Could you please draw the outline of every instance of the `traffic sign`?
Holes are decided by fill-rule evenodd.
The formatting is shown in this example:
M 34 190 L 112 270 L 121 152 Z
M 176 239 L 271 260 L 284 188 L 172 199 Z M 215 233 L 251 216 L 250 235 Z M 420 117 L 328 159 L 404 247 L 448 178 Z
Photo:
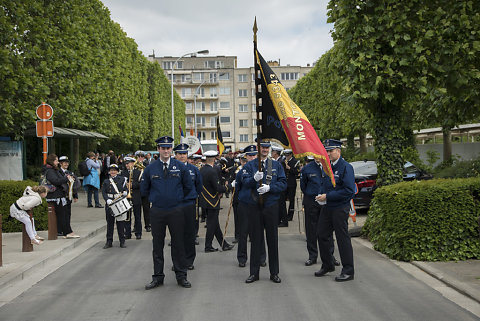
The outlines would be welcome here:
M 49 105 L 43 102 L 42 104 L 38 106 L 36 110 L 36 114 L 39 119 L 45 120 L 49 120 L 53 115 L 53 108 Z
M 54 135 L 53 120 L 37 120 L 36 123 L 36 131 L 37 137 L 53 137 Z

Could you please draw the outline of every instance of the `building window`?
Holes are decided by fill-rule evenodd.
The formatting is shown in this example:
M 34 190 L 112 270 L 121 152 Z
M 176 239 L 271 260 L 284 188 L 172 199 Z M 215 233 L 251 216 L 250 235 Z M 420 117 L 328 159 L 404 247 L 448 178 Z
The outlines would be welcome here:
M 210 97 L 217 97 L 217 89 L 216 87 L 212 87 L 211 89 L 210 87 Z
M 256 95 L 255 88 L 252 88 L 252 97 L 256 97 L 254 96 Z
M 204 116 L 198 116 L 196 117 L 197 121 L 197 127 L 205 127 L 206 119 Z
M 241 97 L 248 97 L 248 93 L 247 89 L 239 89 L 238 92 L 238 96 Z
M 205 88 L 197 88 L 198 92 L 197 93 L 197 97 L 201 97 L 204 98 L 205 96 Z
M 216 127 L 216 119 L 218 118 L 214 117 L 210 117 L 210 126 L 212 127 Z
M 248 134 L 240 134 L 240 142 L 248 142 Z
M 226 124 L 224 123 L 230 123 L 230 116 L 221 116 L 220 119 L 220 123 Z
M 248 112 L 248 105 L 246 104 L 239 104 L 239 112 Z
M 192 102 L 187 102 L 185 103 L 186 105 L 186 110 L 192 110 Z
M 190 125 L 190 126 L 193 125 L 193 117 L 191 116 L 187 116 L 186 118 L 186 122 L 187 126 Z
M 164 70 L 167 70 L 172 69 L 172 65 L 174 64 L 174 61 L 163 61 L 162 66 Z M 177 61 L 177 63 L 175 65 L 175 69 L 183 69 L 183 61 Z
M 191 97 L 192 93 L 191 88 L 182 88 L 181 91 L 181 96 L 182 98 Z
M 231 136 L 231 135 L 230 131 L 222 131 L 222 138 L 230 138 Z
M 256 112 L 256 103 L 252 103 L 252 112 Z
M 213 131 L 211 132 L 210 133 L 210 139 L 215 140 L 216 138 L 216 133 L 217 132 Z
M 212 101 L 211 103 L 210 101 L 210 111 L 213 112 L 217 112 L 218 110 L 218 106 L 216 101 Z
M 299 73 L 297 72 L 292 72 L 290 73 L 281 73 L 281 80 L 298 80 L 299 78 Z
M 215 61 L 205 61 L 204 63 L 204 67 L 208 69 L 214 69 L 215 67 Z
M 224 61 L 215 61 L 215 68 L 224 68 Z
M 209 81 L 210 83 L 214 83 L 217 82 L 217 73 L 210 73 L 209 76 Z
M 253 134 L 253 140 L 254 142 L 257 138 L 257 134 Z
M 239 127 L 248 127 L 248 120 L 244 119 L 240 119 L 239 122 Z
M 222 72 L 219 76 L 219 80 L 229 80 L 229 73 L 227 72 L 223 73 Z
M 220 109 L 230 109 L 230 102 L 220 102 Z
M 238 77 L 238 82 L 247 82 L 247 74 L 239 74 Z
M 191 74 L 184 74 L 180 75 L 181 77 L 181 82 L 184 83 L 190 83 L 191 81 Z
M 197 102 L 196 105 L 196 110 L 197 112 L 201 111 L 204 112 L 206 111 L 205 102 Z
M 193 73 L 193 81 L 196 82 L 202 82 L 204 79 L 204 74 L 202 73 L 197 72 Z
M 252 124 L 255 128 L 257 125 L 257 119 L 255 118 L 253 119 L 252 120 Z
M 230 87 L 220 87 L 219 90 L 219 94 L 222 95 L 230 95 Z
M 200 136 L 201 141 L 202 140 L 205 140 L 206 138 L 205 132 L 198 132 Z

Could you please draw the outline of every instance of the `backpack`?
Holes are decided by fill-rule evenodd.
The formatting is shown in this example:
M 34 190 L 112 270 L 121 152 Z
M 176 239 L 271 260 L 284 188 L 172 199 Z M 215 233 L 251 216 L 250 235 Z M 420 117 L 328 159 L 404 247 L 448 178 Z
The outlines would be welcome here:
M 47 179 L 45 174 L 41 174 L 39 181 L 39 185 L 42 185 L 46 187 L 49 193 L 50 192 L 54 192 L 56 190 L 56 186 L 51 184 Z
M 81 176 L 88 176 L 90 173 L 90 171 L 87 166 L 86 161 L 83 161 L 79 163 L 78 166 L 79 174 L 80 172 Z

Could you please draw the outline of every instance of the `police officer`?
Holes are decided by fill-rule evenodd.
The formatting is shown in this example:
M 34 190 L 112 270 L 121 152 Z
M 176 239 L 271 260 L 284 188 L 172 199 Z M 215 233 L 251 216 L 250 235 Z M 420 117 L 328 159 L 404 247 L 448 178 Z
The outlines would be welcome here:
M 318 225 L 320 242 L 319 246 L 320 254 L 322 261 L 322 266 L 320 270 L 315 272 L 315 276 L 320 277 L 335 270 L 334 260 L 331 254 L 331 238 L 334 230 L 341 259 L 342 267 L 341 274 L 335 277 L 335 281 L 339 282 L 353 280 L 354 278 L 354 268 L 353 251 L 350 236 L 348 232 L 348 223 L 350 204 L 350 200 L 354 197 L 355 187 L 355 183 L 353 167 L 341 157 L 341 148 L 342 142 L 334 139 L 327 139 L 324 143 L 325 148 L 332 164 L 332 169 L 335 180 L 335 188 L 330 181 L 326 180 L 324 187 L 324 193 L 316 196 L 314 199 L 320 203 L 326 202 L 324 209 L 320 213 Z
M 142 199 L 140 189 L 140 170 L 134 167 L 135 159 L 128 156 L 124 158 L 126 169 L 121 172 L 121 175 L 125 177 L 127 181 L 127 190 L 131 197 L 130 201 L 131 201 L 133 209 L 130 210 L 130 220 L 125 222 L 125 239 L 131 239 L 131 232 L 132 210 L 133 212 L 133 216 L 135 221 L 134 226 L 134 232 L 137 239 L 141 239 L 142 233 L 141 213 Z
M 242 180 L 242 184 L 249 192 L 249 197 L 244 199 L 248 205 L 248 220 L 251 242 L 250 276 L 246 279 L 246 283 L 251 283 L 259 279 L 260 261 L 261 254 L 262 236 L 265 230 L 268 249 L 268 254 L 270 274 L 270 280 L 276 283 L 280 283 L 279 270 L 278 243 L 278 202 L 280 195 L 287 187 L 285 174 L 282 165 L 268 157 L 270 150 L 270 143 L 263 141 L 260 145 L 260 157 L 262 165 L 262 170 L 258 171 L 258 160 L 252 160 L 246 164 L 244 174 Z
M 151 282 L 144 287 L 147 291 L 163 284 L 165 275 L 164 272 L 164 255 L 163 251 L 167 225 L 171 236 L 171 255 L 178 285 L 186 288 L 190 288 L 191 284 L 187 279 L 187 265 L 185 257 L 184 240 L 184 223 L 183 205 L 185 200 L 194 198 L 194 187 L 189 173 L 185 165 L 177 160 L 171 157 L 173 138 L 167 136 L 163 136 L 156 140 L 158 150 L 160 155 L 158 160 L 150 164 L 144 171 L 141 186 L 142 195 L 148 196 L 152 206 L 150 213 L 150 218 L 152 230 L 153 255 L 154 271 Z
M 114 224 L 116 220 L 117 231 L 121 248 L 126 248 L 125 241 L 125 223 L 123 219 L 119 217 L 118 219 L 114 217 L 113 213 L 109 206 L 112 204 L 113 200 L 121 196 L 127 196 L 127 190 L 126 179 L 122 176 L 118 175 L 119 171 L 119 167 L 115 164 L 111 164 L 109 168 L 109 177 L 103 182 L 102 191 L 103 198 L 106 202 L 105 211 L 106 215 L 107 227 L 106 243 L 103 248 L 106 249 L 112 247 L 113 239 Z
M 202 175 L 203 187 L 200 196 L 200 201 L 202 209 L 202 214 L 206 215 L 207 227 L 205 241 L 205 252 L 215 252 L 219 250 L 213 247 L 212 244 L 214 236 L 222 247 L 223 251 L 231 250 L 234 246 L 224 241 L 218 218 L 220 207 L 220 202 L 221 194 L 226 192 L 228 188 L 226 185 L 221 185 L 220 180 L 220 170 L 214 166 L 215 158 L 219 153 L 216 151 L 208 151 L 203 154 L 206 158 L 206 164 L 200 169 L 201 177 Z
M 183 209 L 185 222 L 184 227 L 184 243 L 187 269 L 192 270 L 194 269 L 194 261 L 196 256 L 195 241 L 197 233 L 196 226 L 196 208 L 197 198 L 202 189 L 202 178 L 198 168 L 187 161 L 189 145 L 183 143 L 176 146 L 174 149 L 176 159 L 186 165 L 190 177 L 195 187 L 194 191 L 189 196 L 189 198 L 184 200 L 184 205 Z
M 289 202 L 289 206 L 287 212 L 287 216 L 289 222 L 293 219 L 295 206 L 295 197 L 297 185 L 297 181 L 296 181 L 299 171 L 298 172 L 299 161 L 293 157 L 292 149 L 285 149 L 284 152 L 285 158 L 284 162 L 285 166 L 285 172 L 287 179 L 287 183 L 286 198 Z
M 319 158 L 314 159 L 316 160 L 308 163 L 303 167 L 300 173 L 300 187 L 304 195 L 303 202 L 305 213 L 305 228 L 307 243 L 308 258 L 305 262 L 306 267 L 317 263 L 318 251 L 317 243 L 321 244 L 317 234 L 318 224 L 320 214 L 326 202 L 316 202 L 315 197 L 325 192 L 325 181 L 330 179 L 324 172 Z M 334 246 L 332 236 L 330 239 L 330 251 L 333 256 Z M 334 263 L 336 266 L 338 262 L 334 259 Z
M 239 235 L 238 237 L 237 258 L 239 267 L 245 267 L 248 259 L 247 248 L 247 240 L 249 232 L 248 217 L 248 200 L 251 196 L 251 189 L 244 188 L 242 182 L 245 171 L 244 168 L 247 162 L 256 159 L 258 154 L 256 145 L 250 145 L 244 148 L 244 157 L 241 157 L 241 164 L 240 169 L 236 175 L 233 185 L 235 188 L 235 195 L 237 195 L 238 201 L 236 212 L 238 218 L 236 219 L 235 224 L 238 225 L 238 231 Z M 266 258 L 265 239 L 262 232 L 262 240 L 260 260 L 260 264 L 262 267 L 266 266 Z

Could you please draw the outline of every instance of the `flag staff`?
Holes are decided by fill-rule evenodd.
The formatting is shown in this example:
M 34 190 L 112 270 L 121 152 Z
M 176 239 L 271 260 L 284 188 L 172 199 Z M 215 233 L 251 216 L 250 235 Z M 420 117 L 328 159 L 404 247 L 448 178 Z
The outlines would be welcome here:
M 257 156 L 258 164 L 258 171 L 262 171 L 261 160 L 260 149 L 261 143 L 260 145 L 261 140 L 260 109 L 259 97 L 258 86 L 260 85 L 259 72 L 259 67 L 257 57 L 257 32 L 258 30 L 256 20 L 256 15 L 255 17 L 253 31 L 254 35 L 253 39 L 254 49 L 254 60 L 255 82 L 255 91 L 256 101 L 257 133 L 257 148 L 258 158 Z M 263 208 L 263 195 L 259 195 L 258 201 L 258 205 Z M 262 180 L 259 183 L 261 187 L 263 185 Z

